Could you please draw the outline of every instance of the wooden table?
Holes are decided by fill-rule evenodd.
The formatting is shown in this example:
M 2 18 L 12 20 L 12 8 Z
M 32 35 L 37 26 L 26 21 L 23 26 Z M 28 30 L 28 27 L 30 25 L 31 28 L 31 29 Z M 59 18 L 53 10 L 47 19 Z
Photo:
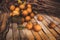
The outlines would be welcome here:
M 17 29 L 18 26 L 17 23 L 10 24 L 10 26 L 13 28 L 10 28 L 6 38 L 8 40 L 60 40 L 60 18 L 57 18 L 56 16 L 56 18 L 52 16 L 44 15 L 41 14 L 42 17 L 43 15 L 44 19 L 43 21 L 38 21 L 36 15 L 34 18 L 36 22 L 40 25 L 41 25 L 42 28 L 43 29 L 38 32 L 33 31 L 35 30 L 30 30 L 26 29 L 20 30 Z M 50 22 L 51 24 L 51 21 L 55 23 L 56 24 L 58 25 L 54 28 L 53 29 L 49 28 L 48 24 L 49 25 Z M 13 26 L 12 27 L 12 25 L 13 25 Z M 19 34 L 19 32 L 20 32 L 20 33 Z

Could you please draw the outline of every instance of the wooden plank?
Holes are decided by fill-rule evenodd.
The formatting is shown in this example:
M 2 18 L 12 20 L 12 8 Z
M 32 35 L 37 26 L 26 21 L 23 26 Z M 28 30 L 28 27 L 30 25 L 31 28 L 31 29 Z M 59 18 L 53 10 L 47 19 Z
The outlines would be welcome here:
M 42 23 L 43 22 L 38 21 L 36 17 L 37 16 L 34 17 L 38 24 L 40 24 L 43 30 L 49 38 L 51 40 L 56 40 L 56 39 L 50 32 Z
M 47 27 L 45 28 L 48 28 L 51 33 L 56 37 L 58 37 L 59 36 L 54 29 L 51 29 L 48 27 L 49 23 L 47 22 L 45 17 L 43 16 L 45 15 L 42 15 L 44 18 L 43 22 L 42 20 L 43 24 Z
M 3 21 L 4 15 L 5 14 L 1 14 L 0 19 L 0 21 Z
M 50 40 L 46 34 L 41 30 L 40 32 L 39 30 L 39 33 L 42 39 L 45 40 Z
M 1 20 L 1 13 L 0 15 L 0 22 Z
M 60 18 L 52 16 L 49 16 L 52 18 L 59 23 L 60 23 Z
M 7 33 L 6 40 L 13 40 L 12 31 L 11 27 L 10 29 L 9 27 L 9 32 Z
M 48 39 L 47 34 L 46 36 L 42 30 L 41 31 L 35 33 L 34 31 L 34 35 L 36 35 L 35 38 L 36 36 L 40 35 L 40 37 L 44 40 L 49 40 L 49 37 Z M 32 23 L 35 23 L 37 21 L 34 19 L 30 21 L 34 22 Z M 37 33 L 37 35 L 35 34 Z M 38 40 L 38 39 L 37 38 L 37 40 Z
M 58 25 L 57 25 L 60 29 L 60 21 L 59 23 L 60 20 L 58 20 Z M 45 18 L 45 21 L 46 19 L 49 24 L 50 22 L 50 20 L 49 20 Z M 51 17 L 52 19 L 54 18 L 52 17 Z M 43 14 L 42 16 L 44 17 Z M 54 19 L 55 21 L 55 18 Z M 57 19 L 57 18 L 56 17 L 56 19 Z M 57 23 L 57 20 L 56 21 Z
M 24 35 L 24 40 L 28 40 L 29 39 L 28 36 L 25 31 L 26 29 L 21 30 L 23 31 Z
M 6 27 L 6 23 L 8 18 L 7 15 L 7 13 L 3 14 L 4 17 L 2 19 L 1 31 L 0 32 L 4 31 Z
M 59 36 L 54 29 L 51 29 L 49 28 L 47 23 L 45 21 L 44 24 L 46 27 L 47 28 L 48 28 L 51 33 L 56 37 Z
M 35 39 L 36 40 L 42 40 L 38 33 L 39 32 L 36 32 L 32 30 L 32 34 L 34 35 Z
M 44 16 L 47 18 L 49 18 L 47 19 L 53 22 L 57 25 L 59 24 L 57 21 L 53 20 L 50 16 L 46 15 Z
M 60 28 L 55 27 L 54 29 L 60 34 Z
M 49 17 L 54 18 L 52 19 L 59 23 L 57 26 L 60 28 L 60 18 L 55 17 L 51 16 Z
M 21 29 L 23 30 L 19 30 L 19 39 L 22 40 L 28 40 L 27 36 L 26 35 L 25 29 Z M 22 24 L 25 28 L 25 25 L 28 24 L 26 22 Z M 21 24 L 20 23 L 20 25 L 21 25 Z
M 25 40 L 26 38 L 25 38 L 25 34 L 23 33 L 23 30 L 20 30 L 18 31 L 18 29 L 17 29 L 17 24 L 15 23 L 13 25 L 15 25 L 14 27 L 12 26 L 12 24 L 9 25 L 12 26 L 14 29 L 12 30 L 10 26 L 9 31 L 6 38 L 7 40 Z M 19 35 L 19 32 L 20 32 L 20 35 Z M 16 24 L 16 25 L 15 24 Z M 21 39 L 20 39 L 21 38 Z
M 47 19 L 53 22 L 58 25 L 59 24 L 50 17 L 46 15 L 44 15 Z M 53 28 L 60 34 L 60 29 L 57 27 Z
M 31 31 L 32 30 L 23 29 L 22 32 L 23 30 L 24 37 L 22 36 L 24 39 L 25 40 L 31 40 L 31 39 L 34 40 L 34 37 Z M 23 24 L 24 28 L 25 26 L 27 23 L 28 22 L 24 22 Z M 21 35 L 23 34 L 21 33 L 20 33 Z M 30 37 L 31 37 L 32 38 L 30 38 Z
M 13 40 L 18 40 L 19 37 L 17 36 L 19 35 L 18 32 L 17 27 L 17 23 L 12 23 L 12 32 Z
M 42 15 L 44 18 L 46 22 L 43 21 L 45 23 L 45 25 L 48 25 L 50 23 L 50 20 L 47 19 L 44 15 Z M 53 34 L 56 37 L 56 36 L 59 37 L 59 35 L 53 29 L 50 29 L 48 28 Z M 46 23 L 47 22 L 47 23 Z
M 27 38 L 23 30 L 19 30 L 19 40 L 27 40 Z
M 34 39 L 37 40 L 42 40 L 38 32 L 36 32 L 32 30 L 32 34 L 34 35 Z M 31 19 L 32 24 L 33 23 L 36 23 L 35 19 Z
M 31 34 L 31 30 L 25 29 L 23 30 L 26 35 L 26 36 L 28 39 L 29 40 L 34 40 L 34 37 L 32 33 Z

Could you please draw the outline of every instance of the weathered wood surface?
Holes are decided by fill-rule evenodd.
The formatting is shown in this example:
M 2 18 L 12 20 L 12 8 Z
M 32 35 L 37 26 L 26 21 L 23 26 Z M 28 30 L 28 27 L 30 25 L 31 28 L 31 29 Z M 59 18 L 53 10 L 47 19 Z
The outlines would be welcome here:
M 0 40 L 6 40 L 6 38 L 5 38 L 8 31 L 8 29 L 6 25 L 7 25 L 8 15 L 7 17 L 8 14 L 6 12 L 5 14 L 1 14 L 0 17 Z
M 12 28 L 9 28 L 9 31 L 6 37 L 7 40 L 60 40 L 60 18 L 56 18 L 59 17 L 60 17 L 60 3 L 53 2 L 50 0 L 43 0 L 41 3 L 40 1 L 38 5 L 42 7 L 38 8 L 39 10 L 40 8 L 46 11 L 48 12 L 46 14 L 48 13 L 49 14 L 49 15 L 47 15 L 42 14 L 42 15 L 44 18 L 44 20 L 42 21 L 38 21 L 35 16 L 35 21 L 39 24 L 41 25 L 42 29 L 42 30 L 38 32 L 34 32 L 36 31 L 26 29 L 20 30 L 17 29 L 18 26 L 17 23 L 14 23 L 9 26 Z M 55 23 L 56 24 L 58 25 L 54 28 L 52 29 L 50 29 L 48 25 L 50 25 L 48 24 L 52 22 L 51 21 Z M 5 17 L 3 23 L 4 25 L 2 27 L 7 24 L 5 22 L 5 20 L 6 22 Z M 0 16 L 1 18 L 0 17 L 1 20 L 0 21 L 2 21 L 4 16 L 2 15 Z M 50 16 L 48 16 L 51 15 L 55 15 L 56 16 L 58 17 Z M 36 0 L 35 0 L 34 2 L 39 2 Z M 37 4 L 38 3 L 36 3 L 36 4 Z M 43 5 L 40 5 L 41 4 Z M 53 11 L 52 12 L 52 10 L 53 10 Z
M 13 29 L 12 28 L 10 28 L 10 31 L 8 33 L 6 38 L 7 38 L 7 40 L 11 39 L 10 40 L 17 40 L 20 39 L 20 40 L 60 40 L 60 30 L 58 26 L 55 27 L 55 28 L 51 29 L 49 27 L 48 25 L 49 25 L 49 23 L 51 23 L 51 21 L 57 24 L 57 25 L 60 24 L 58 21 L 58 20 L 55 20 L 51 16 L 48 16 L 48 15 L 43 15 L 41 14 L 41 16 L 43 16 L 44 20 L 43 21 L 39 21 L 36 19 L 36 16 L 35 16 L 35 20 L 36 22 L 41 25 L 42 28 L 42 30 L 38 32 L 36 32 L 34 30 L 23 29 L 23 30 L 18 31 L 17 27 L 19 26 L 16 23 L 13 23 L 13 26 L 10 26 L 13 27 Z M 59 19 L 59 18 L 56 18 L 56 19 Z M 20 32 L 20 35 L 19 35 L 19 32 Z M 14 31 L 12 32 L 12 31 Z M 51 18 L 51 19 L 50 18 Z M 54 20 L 54 21 L 53 20 Z M 60 26 L 60 25 L 59 25 Z M 10 31 L 11 31 L 11 32 Z M 10 32 L 10 33 L 9 33 Z M 14 39 L 13 38 L 14 38 Z
M 0 23 L 1 21 L 0 25 L 1 23 L 0 29 L 1 27 L 0 32 L 2 32 L 6 29 L 7 19 L 8 21 L 8 16 L 7 15 L 9 14 L 6 13 L 4 14 L 2 14 L 0 20 L 1 18 Z

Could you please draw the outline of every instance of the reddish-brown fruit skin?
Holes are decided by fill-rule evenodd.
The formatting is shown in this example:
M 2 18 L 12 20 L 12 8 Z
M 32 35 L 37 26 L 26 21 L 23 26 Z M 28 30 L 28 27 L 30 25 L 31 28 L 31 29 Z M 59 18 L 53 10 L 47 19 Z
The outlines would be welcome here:
M 11 11 L 10 16 L 13 16 Z
M 31 4 L 27 4 L 27 7 L 30 8 L 32 7 Z
M 56 26 L 56 24 L 52 22 L 49 24 L 50 29 L 51 28 L 57 27 Z
M 23 16 L 27 16 L 28 14 L 27 10 L 23 10 L 22 13 Z
M 19 9 L 24 9 L 25 7 L 24 3 L 23 5 L 22 3 L 19 7 L 21 8 Z
M 15 8 L 14 4 L 13 6 L 12 4 L 10 7 L 10 11 L 11 9 L 13 11 Z
M 19 12 L 14 10 L 12 15 L 15 16 L 15 15 L 19 16 L 20 15 Z
M 15 10 L 18 11 L 21 9 L 18 7 L 16 7 Z
M 33 24 L 30 22 L 29 21 L 26 25 L 26 28 L 30 30 L 33 28 Z
M 28 13 L 31 13 L 32 12 L 32 8 L 27 8 Z
M 32 13 L 29 15 L 33 18 L 35 15 L 36 14 Z
M 28 21 L 32 20 L 31 19 L 31 17 L 30 16 L 26 16 L 25 20 Z
M 37 15 L 37 19 L 40 21 L 44 20 L 43 19 L 43 17 L 39 15 L 38 17 Z
M 41 30 L 42 29 L 40 25 L 36 24 L 37 25 L 34 25 L 33 29 L 37 32 Z

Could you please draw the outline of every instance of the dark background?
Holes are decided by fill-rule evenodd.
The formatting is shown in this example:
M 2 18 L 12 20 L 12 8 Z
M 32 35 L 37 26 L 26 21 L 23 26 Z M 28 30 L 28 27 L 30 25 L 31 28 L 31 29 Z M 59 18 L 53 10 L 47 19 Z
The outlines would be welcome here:
M 60 18 L 60 0 L 38 0 L 40 1 L 36 0 L 39 2 L 37 3 L 41 3 L 38 5 L 43 4 L 41 5 L 42 7 L 41 8 L 43 12 L 46 12 L 46 14 L 56 16 Z M 3 6 L 6 1 L 6 0 L 5 0 L 0 0 L 0 10 L 2 6 L 1 7 L 1 3 Z M 7 0 L 7 2 L 7 3 L 16 1 L 18 0 Z M 28 0 L 29 3 L 29 1 L 33 3 L 33 0 Z M 5 2 L 4 3 L 4 1 L 5 1 Z M 43 2 L 40 2 L 41 1 Z

